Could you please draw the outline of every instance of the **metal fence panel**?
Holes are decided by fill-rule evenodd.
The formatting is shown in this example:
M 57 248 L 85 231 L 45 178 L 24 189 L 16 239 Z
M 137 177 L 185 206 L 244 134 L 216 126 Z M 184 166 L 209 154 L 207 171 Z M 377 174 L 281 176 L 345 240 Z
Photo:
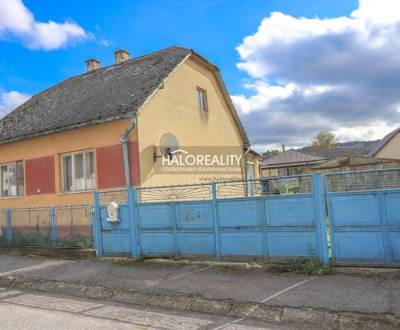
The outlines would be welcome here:
M 400 262 L 400 184 L 398 169 L 367 171 L 348 173 L 330 174 L 326 176 L 327 200 L 329 214 L 332 249 L 332 258 L 335 263 L 341 264 L 398 266 Z
M 318 182 L 321 186 L 317 197 L 312 175 L 256 180 L 244 182 L 221 182 L 210 184 L 163 187 L 143 187 L 132 191 L 134 200 L 129 200 L 127 205 L 133 205 L 134 211 L 120 207 L 120 223 L 113 224 L 106 221 L 107 213 L 105 206 L 100 205 L 99 213 L 101 232 L 102 254 L 127 253 L 138 245 L 138 253 L 145 256 L 156 255 L 177 256 L 182 255 L 219 257 L 306 258 L 318 258 L 327 263 L 327 253 L 322 247 L 321 239 L 326 241 L 326 237 L 320 233 L 321 222 L 325 221 L 325 213 L 316 209 L 317 200 L 322 198 L 322 180 Z M 136 229 L 136 237 L 128 236 L 132 229 Z
M 12 209 L 11 216 L 12 244 L 17 245 L 49 246 L 53 245 L 51 234 L 52 233 L 51 224 L 51 209 L 46 207 L 47 208 L 40 208 Z
M 92 223 L 91 219 L 92 207 L 88 205 L 82 206 L 65 206 L 51 207 L 21 208 L 5 210 L 0 210 L 0 226 L 1 230 L 0 239 L 0 244 L 27 246 L 57 247 L 86 248 L 92 248 L 93 244 Z
M 211 184 L 196 184 L 194 185 L 164 186 L 155 187 L 142 187 L 137 189 L 137 198 L 140 203 L 174 202 L 183 201 L 190 201 L 207 200 L 211 200 L 212 196 L 211 191 Z
M 74 247 L 89 248 L 93 246 L 93 234 L 92 215 L 91 217 L 92 209 L 90 206 L 63 206 L 56 209 L 56 224 L 55 233 L 57 246 L 64 247 Z
M 230 182 L 217 182 L 217 198 L 220 199 L 236 198 L 259 197 L 274 195 L 291 195 L 305 193 L 312 193 L 312 177 L 309 175 L 299 175 L 301 176 L 281 177 L 268 177 L 253 180 Z
M 95 194 L 95 204 L 98 204 L 99 209 L 97 219 L 95 219 L 99 235 L 98 242 L 98 251 L 100 255 L 126 254 L 127 255 L 132 253 L 132 241 L 131 234 L 132 230 L 131 221 L 131 217 L 129 205 L 129 190 L 116 190 L 112 191 L 103 191 Z M 115 223 L 109 223 L 108 218 L 107 205 L 112 202 L 118 203 L 119 222 Z
M 326 177 L 327 183 L 326 187 L 328 192 L 341 192 L 364 191 L 372 190 L 391 189 L 400 189 L 400 169 L 386 169 L 384 170 L 373 170 L 353 172 L 343 173 L 327 174 Z

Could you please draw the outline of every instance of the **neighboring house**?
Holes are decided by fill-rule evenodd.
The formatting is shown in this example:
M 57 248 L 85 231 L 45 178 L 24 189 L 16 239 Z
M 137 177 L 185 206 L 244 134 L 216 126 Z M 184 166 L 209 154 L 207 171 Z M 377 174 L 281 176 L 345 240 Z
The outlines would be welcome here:
M 326 158 L 314 155 L 309 154 L 295 150 L 291 149 L 291 150 L 284 151 L 270 158 L 266 159 L 262 161 L 260 166 L 261 170 L 261 176 L 287 176 L 300 174 L 307 173 L 309 168 L 313 165 L 320 163 L 326 160 Z
M 260 176 L 260 162 L 262 158 L 262 155 L 252 149 L 250 149 L 247 156 L 247 179 L 249 180 L 258 179 Z
M 400 161 L 395 159 L 377 159 L 372 157 L 359 155 L 357 149 L 349 148 L 334 148 L 320 151 L 317 156 L 295 150 L 290 150 L 282 152 L 277 155 L 265 160 L 261 161 L 261 175 L 264 177 L 287 176 L 299 174 L 316 173 L 342 172 L 364 170 L 369 170 L 400 167 Z
M 400 127 L 387 135 L 372 148 L 368 155 L 371 157 L 380 158 L 400 159 Z
M 313 151 L 313 147 L 306 147 L 299 150 L 299 151 L 307 153 L 326 158 L 327 159 L 331 159 L 343 157 L 362 156 L 366 156 L 366 152 L 363 148 L 359 146 L 347 147 L 341 147 L 337 146 L 339 147 L 333 147 L 326 149 L 322 149 L 317 151 Z
M 162 152 L 160 144 L 164 135 L 173 136 L 180 147 L 197 146 L 207 150 L 224 147 L 234 148 L 246 156 L 249 142 L 222 80 L 217 67 L 190 49 L 173 46 L 169 48 L 129 60 L 129 53 L 123 50 L 115 52 L 115 64 L 99 69 L 99 61 L 92 59 L 87 61 L 88 72 L 68 79 L 34 96 L 0 121 L 0 208 L 48 205 L 85 204 L 93 202 L 93 190 L 121 188 L 130 185 L 163 185 L 201 182 L 211 174 L 194 173 L 168 174 L 157 172 L 155 164 L 161 161 L 159 157 Z M 247 156 L 241 158 L 240 171 L 236 175 L 237 180 L 244 177 Z M 222 179 L 225 174 L 217 173 Z
M 323 173 L 342 172 L 346 172 L 367 170 L 371 170 L 389 168 L 396 168 L 400 167 L 400 160 L 390 159 L 379 159 L 367 156 L 344 156 L 326 160 L 320 163 L 314 165 L 310 167 L 309 172 L 312 173 Z

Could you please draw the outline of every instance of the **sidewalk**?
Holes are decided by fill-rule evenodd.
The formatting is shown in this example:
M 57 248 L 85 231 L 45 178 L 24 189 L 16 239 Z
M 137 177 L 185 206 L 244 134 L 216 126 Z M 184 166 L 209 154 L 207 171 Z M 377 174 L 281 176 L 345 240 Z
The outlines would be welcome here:
M 362 328 L 375 325 L 388 328 L 400 325 L 400 271 L 390 271 L 368 276 L 336 275 L 313 276 L 290 273 L 273 273 L 264 269 L 240 269 L 236 267 L 221 267 L 192 264 L 185 265 L 179 264 L 129 262 L 105 260 L 73 261 L 0 255 L 0 286 L 17 287 L 66 294 L 107 298 L 113 300 L 146 305 L 220 314 L 249 318 L 271 320 L 300 321 L 323 325 L 329 328 L 338 328 L 357 324 Z

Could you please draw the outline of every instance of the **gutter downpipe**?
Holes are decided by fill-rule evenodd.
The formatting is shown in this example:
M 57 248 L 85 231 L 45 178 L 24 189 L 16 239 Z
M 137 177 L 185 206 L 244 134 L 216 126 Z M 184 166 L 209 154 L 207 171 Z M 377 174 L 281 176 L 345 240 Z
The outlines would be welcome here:
M 248 143 L 243 145 L 243 150 L 244 168 L 244 174 L 245 178 L 244 179 L 245 181 L 246 197 L 248 197 L 248 189 L 247 166 L 247 157 L 250 150 L 250 143 L 249 145 Z
M 123 153 L 124 169 L 125 177 L 125 181 L 126 187 L 130 187 L 131 185 L 130 168 L 129 157 L 128 144 L 129 140 L 129 136 L 133 129 L 136 127 L 137 123 L 137 117 L 136 113 L 132 113 L 131 117 L 131 121 L 129 125 L 123 135 L 121 135 L 120 140 L 121 145 L 122 143 Z

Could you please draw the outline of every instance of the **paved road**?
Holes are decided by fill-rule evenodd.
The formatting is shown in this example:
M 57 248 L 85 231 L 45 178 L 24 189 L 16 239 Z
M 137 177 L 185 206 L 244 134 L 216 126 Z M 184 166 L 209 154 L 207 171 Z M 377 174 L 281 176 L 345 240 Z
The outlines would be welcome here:
M 43 330 L 52 329 L 172 329 L 176 330 L 205 329 L 247 330 L 264 329 L 296 329 L 280 324 L 274 324 L 260 323 L 248 320 L 244 320 L 235 323 L 235 319 L 231 319 L 208 314 L 188 313 L 178 313 L 174 311 L 136 307 L 113 303 L 50 295 L 0 288 L 0 321 L 1 329 L 38 329 Z
M 400 270 L 395 270 L 396 276 L 350 276 L 346 275 L 324 276 L 310 276 L 302 274 L 284 273 L 275 274 L 258 268 L 252 270 L 215 268 L 202 265 L 177 265 L 140 263 L 126 264 L 107 260 L 77 261 L 0 255 L 0 276 L 18 276 L 28 280 L 43 280 L 62 281 L 91 286 L 100 286 L 119 289 L 128 289 L 136 292 L 169 295 L 199 295 L 207 299 L 230 299 L 241 301 L 262 302 L 272 306 L 283 306 L 317 308 L 327 309 L 333 311 L 353 311 L 367 313 L 391 313 L 400 317 Z

